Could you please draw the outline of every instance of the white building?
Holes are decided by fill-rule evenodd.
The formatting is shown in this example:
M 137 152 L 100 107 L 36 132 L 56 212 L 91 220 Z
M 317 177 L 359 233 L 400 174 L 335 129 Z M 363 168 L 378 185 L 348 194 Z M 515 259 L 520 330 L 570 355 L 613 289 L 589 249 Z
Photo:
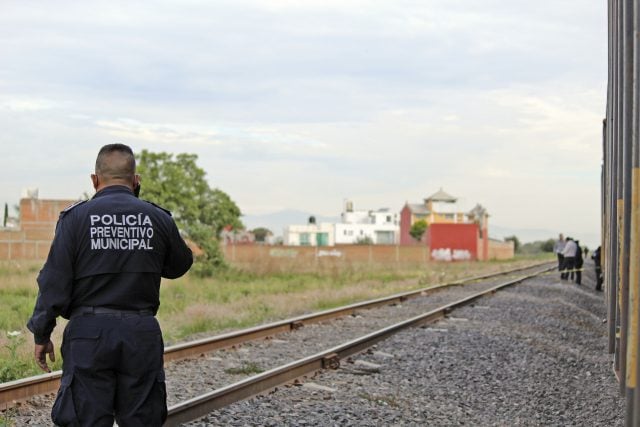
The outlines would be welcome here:
M 303 225 L 291 225 L 284 228 L 283 244 L 293 246 L 335 246 L 334 235 L 334 224 L 326 223 L 317 224 L 311 221 L 307 224 Z
M 284 228 L 283 244 L 295 246 L 333 246 L 337 244 L 397 244 L 399 240 L 399 213 L 392 213 L 389 209 L 367 210 L 354 210 L 352 201 L 346 201 L 341 217 L 341 222 L 333 224 L 329 223 L 316 224 L 312 217 L 306 225 L 291 225 Z
M 347 201 L 341 216 L 342 222 L 335 224 L 335 244 L 351 244 L 364 243 L 368 242 L 374 244 L 397 244 L 399 236 L 399 217 L 398 213 L 392 213 L 389 209 L 367 210 L 354 210 L 352 201 Z

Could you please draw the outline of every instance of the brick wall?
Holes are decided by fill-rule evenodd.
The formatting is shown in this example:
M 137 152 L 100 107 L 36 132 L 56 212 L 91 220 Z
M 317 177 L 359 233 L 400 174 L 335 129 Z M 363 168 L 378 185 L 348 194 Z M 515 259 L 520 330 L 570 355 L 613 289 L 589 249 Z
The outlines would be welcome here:
M 335 268 L 368 268 L 373 266 L 385 268 L 404 267 L 419 267 L 427 263 L 432 262 L 430 248 L 425 245 L 404 246 L 400 245 L 339 245 L 328 247 L 290 246 L 250 245 L 223 245 L 222 248 L 225 258 L 231 265 L 258 273 L 279 271 L 284 272 L 301 272 Z M 488 240 L 488 259 L 504 260 L 514 258 L 513 243 Z M 467 231 L 471 238 L 476 236 L 477 229 L 470 226 Z M 483 242 L 478 238 L 478 243 Z
M 299 247 L 252 245 L 227 245 L 223 247 L 225 257 L 230 263 L 238 265 L 247 264 L 263 261 L 266 268 L 286 268 L 290 265 L 299 265 L 302 259 L 312 270 L 318 263 L 328 266 L 335 264 L 366 264 L 373 263 L 382 265 L 419 264 L 429 261 L 430 256 L 429 247 L 423 244 L 419 245 L 414 243 L 410 246 L 382 245 L 340 245 L 333 247 Z M 73 200 L 44 200 L 27 198 L 20 201 L 20 229 L 0 229 L 0 260 L 42 260 L 46 258 L 54 233 L 57 220 L 61 211 L 77 201 Z M 488 240 L 488 259 L 509 259 L 514 257 L 513 242 L 504 242 Z M 465 248 L 471 249 L 474 257 L 484 258 L 480 240 L 473 245 L 464 243 Z M 465 229 L 463 235 L 477 236 L 477 225 L 472 231 L 466 230 L 470 225 L 464 224 L 459 230 Z M 460 233 L 454 233 L 443 239 L 445 240 Z M 452 225 L 442 225 L 446 228 Z
M 367 245 L 339 245 L 328 247 L 288 246 L 250 245 L 226 245 L 222 247 L 225 258 L 231 265 L 257 272 L 270 272 L 277 271 L 288 272 L 313 271 L 319 268 L 348 267 L 355 268 L 373 266 L 393 267 L 398 266 L 419 266 L 429 261 L 429 248 L 425 246 Z
M 68 206 L 76 202 L 75 200 L 45 200 L 30 198 L 20 200 L 20 214 L 19 229 L 0 229 L 0 260 L 42 260 L 46 258 L 54 235 L 55 227 L 60 212 Z
M 515 251 L 513 242 L 505 242 L 493 240 L 489 240 L 488 245 L 488 259 L 501 260 L 511 259 L 514 258 Z
M 413 245 L 417 245 L 421 244 L 414 239 L 409 233 L 412 223 L 412 214 L 409 207 L 406 203 L 400 213 L 400 245 L 407 245 L 405 246 Z

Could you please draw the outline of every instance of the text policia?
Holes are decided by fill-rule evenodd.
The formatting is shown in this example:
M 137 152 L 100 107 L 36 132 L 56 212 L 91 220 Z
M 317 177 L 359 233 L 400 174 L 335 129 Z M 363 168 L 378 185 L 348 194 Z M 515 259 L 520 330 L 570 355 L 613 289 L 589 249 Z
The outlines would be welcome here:
M 151 243 L 154 233 L 153 225 L 149 216 L 145 214 L 140 213 L 132 214 L 90 215 L 90 226 L 91 249 L 96 250 L 112 249 L 119 250 L 153 250 Z

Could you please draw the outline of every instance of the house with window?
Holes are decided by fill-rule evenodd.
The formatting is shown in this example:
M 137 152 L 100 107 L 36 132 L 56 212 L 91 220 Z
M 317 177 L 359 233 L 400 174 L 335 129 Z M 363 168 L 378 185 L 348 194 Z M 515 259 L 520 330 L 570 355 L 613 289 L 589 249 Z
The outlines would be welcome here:
M 284 228 L 283 243 L 285 245 L 296 246 L 335 246 L 334 235 L 335 229 L 334 224 L 324 223 L 316 224 L 315 217 L 310 217 L 308 223 L 303 225 L 290 225 Z
M 328 246 L 354 244 L 397 244 L 399 240 L 399 215 L 387 208 L 372 210 L 355 210 L 352 201 L 346 201 L 341 216 L 341 221 L 337 223 L 326 223 L 316 224 L 314 217 L 310 217 L 308 223 L 303 225 L 291 225 L 284 228 L 283 244 L 297 246 Z
M 398 213 L 391 212 L 389 208 L 385 208 L 374 210 L 355 210 L 352 201 L 346 201 L 341 217 L 341 222 L 335 225 L 335 244 L 356 244 L 360 243 L 379 244 L 397 244 L 399 235 L 399 217 Z

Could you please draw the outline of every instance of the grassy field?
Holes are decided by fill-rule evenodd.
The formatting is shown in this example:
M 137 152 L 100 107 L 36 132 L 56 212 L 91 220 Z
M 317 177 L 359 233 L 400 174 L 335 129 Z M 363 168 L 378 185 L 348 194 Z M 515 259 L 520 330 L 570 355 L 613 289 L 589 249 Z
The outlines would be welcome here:
M 163 281 L 161 289 L 161 305 L 158 315 L 167 345 L 215 333 L 249 326 L 394 293 L 448 282 L 465 277 L 501 271 L 552 258 L 528 257 L 509 261 L 481 262 L 428 263 L 420 267 L 383 268 L 369 265 L 351 265 L 341 269 L 331 268 L 308 273 L 265 272 L 264 266 L 255 266 L 251 271 L 233 269 L 217 277 L 204 279 L 188 274 L 181 279 Z M 0 382 L 41 373 L 32 360 L 32 336 L 24 325 L 31 314 L 37 293 L 36 277 L 42 262 L 0 262 L 0 299 L 2 306 L 0 313 Z M 59 319 L 53 338 L 58 358 L 53 367 L 60 370 L 61 364 L 59 349 L 65 319 Z

